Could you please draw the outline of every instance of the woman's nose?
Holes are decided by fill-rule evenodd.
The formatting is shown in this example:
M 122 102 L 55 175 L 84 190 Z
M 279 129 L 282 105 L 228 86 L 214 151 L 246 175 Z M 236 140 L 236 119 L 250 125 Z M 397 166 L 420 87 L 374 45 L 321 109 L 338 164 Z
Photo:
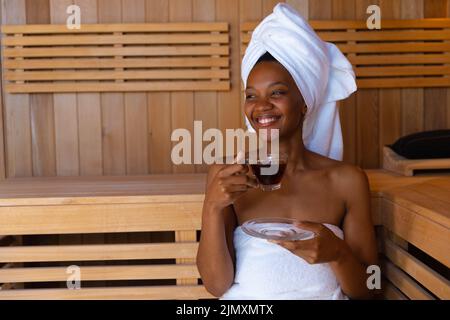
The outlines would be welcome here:
M 269 110 L 273 108 L 273 104 L 267 99 L 259 99 L 255 107 L 256 109 L 266 111 L 264 110 Z

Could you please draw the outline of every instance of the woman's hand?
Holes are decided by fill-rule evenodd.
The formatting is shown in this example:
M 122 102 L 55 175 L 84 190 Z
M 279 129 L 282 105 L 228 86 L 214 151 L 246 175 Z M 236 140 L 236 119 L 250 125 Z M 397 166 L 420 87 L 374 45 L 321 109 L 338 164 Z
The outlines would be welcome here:
M 337 261 L 340 259 L 343 247 L 343 240 L 338 237 L 329 229 L 320 223 L 304 222 L 299 222 L 295 224 L 300 228 L 311 231 L 315 234 L 314 238 L 308 240 L 294 241 L 270 240 L 269 241 L 281 246 L 307 261 L 309 264 L 328 263 Z
M 258 183 L 256 179 L 248 175 L 249 169 L 247 165 L 237 164 L 223 166 L 220 170 L 219 169 L 208 185 L 205 197 L 205 204 L 211 205 L 216 209 L 220 210 L 228 206 L 250 189 L 256 188 L 258 187 Z

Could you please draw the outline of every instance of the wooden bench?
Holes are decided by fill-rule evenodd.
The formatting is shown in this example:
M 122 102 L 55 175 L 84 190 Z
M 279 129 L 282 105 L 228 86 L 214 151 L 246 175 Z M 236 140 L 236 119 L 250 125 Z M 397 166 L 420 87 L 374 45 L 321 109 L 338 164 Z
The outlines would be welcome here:
M 5 90 L 10 93 L 97 92 L 162 91 L 204 91 L 217 90 L 224 91 L 230 89 L 229 44 L 229 28 L 227 23 L 210 23 L 108 24 L 82 25 L 80 30 L 72 30 L 63 25 L 2 25 Z
M 353 65 L 357 78 L 358 88 L 397 88 L 430 87 L 450 87 L 450 19 L 391 20 L 382 20 L 382 30 L 367 30 L 366 21 L 342 20 L 314 20 L 309 22 L 323 40 L 335 43 L 348 58 Z M 251 38 L 251 34 L 258 22 L 246 22 L 241 25 L 241 54 L 243 55 Z
M 213 298 L 198 281 L 199 276 L 195 263 L 198 241 L 197 232 L 201 227 L 201 213 L 205 175 L 159 175 L 143 177 L 20 178 L 0 183 L 0 234 L 8 238 L 14 237 L 17 241 L 0 246 L 0 263 L 6 264 L 0 270 L 0 283 L 5 283 L 0 291 L 0 300 L 5 299 L 206 299 Z M 447 248 L 450 238 L 450 179 L 433 176 L 427 177 L 400 177 L 387 172 L 368 170 L 372 193 L 372 210 L 383 255 L 384 299 L 450 299 L 450 286 L 448 280 L 409 252 L 412 246 L 423 251 L 448 268 L 450 264 Z M 101 234 L 125 233 L 132 235 L 161 231 L 171 233 L 160 241 L 147 241 L 92 244 L 88 242 L 37 244 L 31 241 L 40 235 Z M 80 264 L 82 290 L 69 290 L 65 288 L 67 278 L 66 267 L 75 264 Z M 163 280 L 171 283 L 154 285 L 131 283 L 137 280 Z M 124 286 L 115 285 L 120 280 L 131 281 Z M 98 281 L 111 283 L 97 284 Z

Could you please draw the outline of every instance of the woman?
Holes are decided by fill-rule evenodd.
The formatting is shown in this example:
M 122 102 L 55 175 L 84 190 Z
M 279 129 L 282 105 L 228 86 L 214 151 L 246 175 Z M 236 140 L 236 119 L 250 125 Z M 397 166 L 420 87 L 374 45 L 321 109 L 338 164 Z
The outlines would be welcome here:
M 372 293 L 367 286 L 367 266 L 377 263 L 376 243 L 370 213 L 370 195 L 367 178 L 362 170 L 335 160 L 342 158 L 342 140 L 336 101 L 347 96 L 356 89 L 350 64 L 334 45 L 323 43 L 302 18 L 288 5 L 278 4 L 273 11 L 255 30 L 243 61 L 243 79 L 246 90 L 245 111 L 248 123 L 254 129 L 279 129 L 279 151 L 290 155 L 280 190 L 264 192 L 257 188 L 258 184 L 246 165 L 216 165 L 211 167 L 208 174 L 206 195 L 203 210 L 202 230 L 197 262 L 204 285 L 209 292 L 224 299 L 362 299 L 371 297 Z M 275 216 L 295 219 L 300 227 L 314 232 L 315 237 L 309 240 L 272 242 L 251 237 L 244 233 L 240 226 L 249 219 Z

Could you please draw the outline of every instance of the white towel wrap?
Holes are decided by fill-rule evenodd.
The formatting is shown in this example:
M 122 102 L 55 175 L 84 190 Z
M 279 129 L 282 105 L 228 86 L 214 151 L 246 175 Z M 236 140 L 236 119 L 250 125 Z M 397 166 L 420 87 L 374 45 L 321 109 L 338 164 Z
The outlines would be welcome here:
M 284 66 L 294 79 L 303 97 L 308 108 L 303 129 L 303 140 L 306 148 L 312 151 L 337 160 L 342 160 L 343 154 L 343 144 L 339 113 L 336 102 L 346 98 L 356 91 L 355 75 L 351 64 L 338 48 L 333 44 L 322 41 L 302 16 L 287 4 L 281 3 L 275 6 L 274 11 L 261 22 L 254 31 L 242 62 L 241 75 L 245 88 L 249 74 L 261 56 L 268 52 Z M 247 126 L 250 131 L 254 131 L 246 117 Z
M 336 277 L 328 264 L 317 264 L 311 265 L 304 260 L 278 245 L 271 243 L 266 240 L 253 237 L 246 234 L 239 226 L 234 233 L 234 244 L 236 255 L 236 270 L 234 283 L 220 299 L 225 300 L 344 300 L 348 299 L 342 292 Z M 335 225 L 324 224 L 339 237 L 343 240 L 343 231 Z

